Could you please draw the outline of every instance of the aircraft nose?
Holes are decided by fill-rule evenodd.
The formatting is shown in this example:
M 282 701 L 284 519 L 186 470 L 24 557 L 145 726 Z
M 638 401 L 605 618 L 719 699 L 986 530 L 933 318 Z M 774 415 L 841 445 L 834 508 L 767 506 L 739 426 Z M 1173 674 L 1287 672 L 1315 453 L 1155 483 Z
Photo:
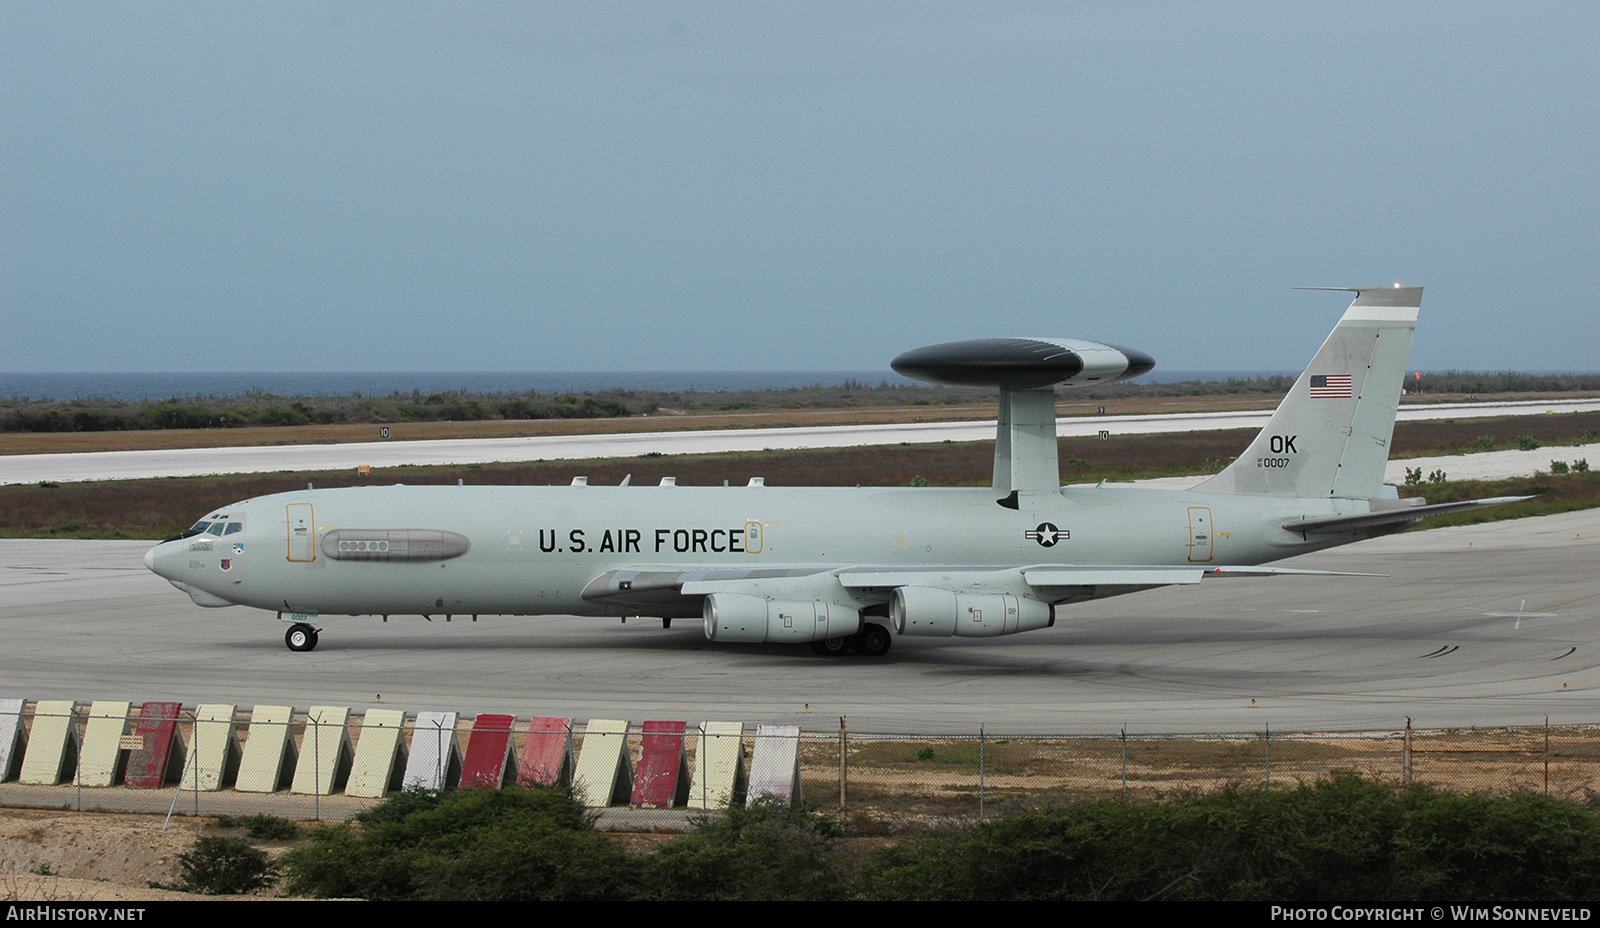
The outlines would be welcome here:
M 146 552 L 143 559 L 144 567 L 170 581 L 178 581 L 181 567 L 181 543 L 164 542 L 153 547 Z

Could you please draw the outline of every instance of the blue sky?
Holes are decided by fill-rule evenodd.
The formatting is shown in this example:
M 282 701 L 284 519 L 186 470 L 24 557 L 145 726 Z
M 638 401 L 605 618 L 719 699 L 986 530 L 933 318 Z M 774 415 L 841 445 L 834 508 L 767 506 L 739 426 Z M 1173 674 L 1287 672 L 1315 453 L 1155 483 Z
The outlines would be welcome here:
M 51 3 L 0 1 L 0 367 L 11 370 L 375 370 L 878 369 L 907 347 L 958 338 L 1013 334 L 1099 338 L 1144 349 L 1166 369 L 1298 369 L 1331 327 L 1345 299 L 1288 287 L 1403 282 L 1427 286 L 1413 367 L 1600 370 L 1600 4 L 1350 3 L 1327 4 Z

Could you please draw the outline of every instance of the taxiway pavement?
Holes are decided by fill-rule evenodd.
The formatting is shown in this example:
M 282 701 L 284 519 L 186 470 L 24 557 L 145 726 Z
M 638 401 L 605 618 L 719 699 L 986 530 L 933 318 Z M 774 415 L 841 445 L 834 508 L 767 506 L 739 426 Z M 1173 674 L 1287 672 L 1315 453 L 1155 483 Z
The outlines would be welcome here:
M 1410 716 L 1418 728 L 1593 723 L 1600 710 L 1600 509 L 1582 512 L 1392 536 L 1283 562 L 1290 566 L 1387 574 L 1381 579 L 1330 577 L 1223 579 L 1068 607 L 1053 629 L 985 641 L 898 638 L 886 658 L 820 658 L 804 648 L 718 645 L 705 641 L 698 623 L 556 617 L 438 621 L 329 617 L 316 652 L 289 653 L 273 615 L 241 607 L 203 610 L 140 565 L 147 542 L 0 540 L 0 697 L 206 701 L 368 707 L 640 719 L 740 719 L 832 730 L 845 715 L 852 730 L 935 734 L 976 731 L 1029 733 L 1206 732 L 1399 729 Z

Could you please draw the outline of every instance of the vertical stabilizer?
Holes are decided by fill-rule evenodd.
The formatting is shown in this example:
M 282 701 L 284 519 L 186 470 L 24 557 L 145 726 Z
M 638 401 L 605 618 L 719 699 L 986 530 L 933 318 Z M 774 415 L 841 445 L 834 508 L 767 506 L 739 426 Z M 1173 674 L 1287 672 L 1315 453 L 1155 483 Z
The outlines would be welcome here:
M 1203 492 L 1299 497 L 1376 498 L 1380 493 L 1401 390 L 1422 295 L 1422 287 L 1349 288 L 1358 294 L 1268 423 L 1244 453 L 1219 474 L 1195 488 Z

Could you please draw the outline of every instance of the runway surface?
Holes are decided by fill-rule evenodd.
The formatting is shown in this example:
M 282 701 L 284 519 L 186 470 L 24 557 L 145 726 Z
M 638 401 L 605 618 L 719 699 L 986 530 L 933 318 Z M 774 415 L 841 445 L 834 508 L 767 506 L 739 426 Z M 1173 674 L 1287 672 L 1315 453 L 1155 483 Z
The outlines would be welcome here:
M 835 427 L 756 429 L 435 441 L 413 441 L 0 456 L 0 484 L 82 481 L 236 473 L 352 469 L 366 464 L 375 467 L 631 457 L 654 453 L 671 455 L 748 451 L 993 440 L 997 423 L 990 421 L 885 424 Z M 1271 409 L 1252 412 L 1060 418 L 1057 425 L 1060 436 L 1094 436 L 1104 429 L 1114 434 L 1174 432 L 1262 427 L 1270 417 Z M 1400 420 L 1486 417 L 1600 410 L 1600 399 L 1405 406 L 1398 411 Z
M 550 617 L 426 623 L 422 618 L 328 618 L 316 652 L 289 653 L 274 616 L 241 607 L 205 610 L 142 568 L 143 542 L 0 540 L 0 697 L 256 702 L 388 707 L 618 718 L 789 722 L 831 731 L 844 714 L 853 730 L 934 733 L 987 730 L 1016 733 L 1257 731 L 1398 729 L 1409 715 L 1418 727 L 1593 723 L 1600 712 L 1600 510 L 1394 536 L 1281 563 L 1294 566 L 1388 574 L 1382 579 L 1315 577 L 1219 580 L 1068 607 L 1054 629 L 979 642 L 898 638 L 887 658 L 820 658 L 805 649 L 713 645 L 695 622 L 681 620 L 668 632 L 655 621 Z

